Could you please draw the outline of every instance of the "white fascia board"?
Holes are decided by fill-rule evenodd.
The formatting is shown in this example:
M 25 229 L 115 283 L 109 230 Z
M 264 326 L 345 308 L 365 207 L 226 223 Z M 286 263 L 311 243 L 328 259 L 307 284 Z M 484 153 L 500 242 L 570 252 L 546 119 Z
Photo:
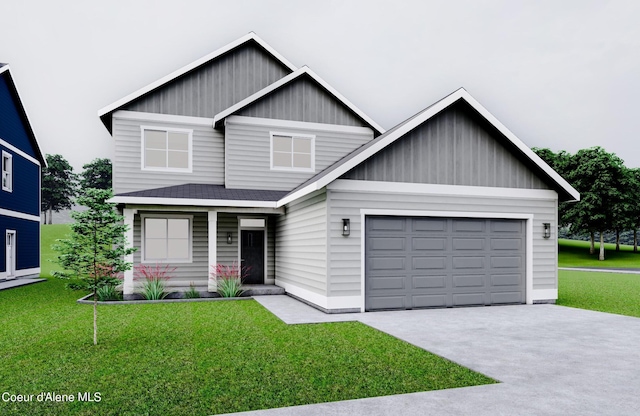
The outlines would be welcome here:
M 0 68 L 0 74 L 5 73 L 3 72 L 9 71 L 9 66 L 8 64 Z
M 317 186 L 317 182 L 315 182 L 293 193 L 288 195 L 277 201 L 276 206 L 278 208 L 287 204 L 321 188 Z
M 452 185 L 394 182 L 350 180 L 346 179 L 339 179 L 326 186 L 328 189 L 336 191 L 381 193 L 388 194 L 392 193 L 426 195 L 459 196 L 494 197 L 502 199 L 527 199 L 558 200 L 558 195 L 555 190 L 493 187 Z
M 294 121 L 289 120 L 273 119 L 233 115 L 225 118 L 225 125 L 235 124 L 257 126 L 269 128 L 292 129 L 308 131 L 335 132 L 341 133 L 356 134 L 372 136 L 372 129 L 368 127 L 339 125 L 319 123 Z
M 254 40 L 256 42 L 284 65 L 292 71 L 297 69 L 293 64 L 276 51 L 253 32 L 251 32 L 246 35 L 191 63 L 154 82 L 123 98 L 111 104 L 106 106 L 98 111 L 98 116 L 100 117 L 157 88 L 169 82 L 199 66 L 208 62 L 250 40 Z
M 336 90 L 327 83 L 307 66 L 304 66 L 299 69 L 275 82 L 225 110 L 217 114 L 214 118 L 214 125 L 227 117 L 265 96 L 268 94 L 305 74 L 311 77 L 331 94 L 354 112 L 374 128 L 378 133 L 382 134 L 386 131 L 372 119 L 363 112 Z
M 140 112 L 124 110 L 119 110 L 113 113 L 114 118 L 145 122 L 147 121 L 163 123 L 185 124 L 201 126 L 211 127 L 213 120 L 210 118 L 187 116 Z
M 12 152 L 22 157 L 39 166 L 41 165 L 39 160 L 36 159 L 29 155 L 23 151 L 12 145 L 1 138 L 0 139 L 0 144 Z
M 245 207 L 268 208 L 277 208 L 276 201 L 261 201 L 239 200 L 223 200 L 201 199 L 174 198 L 141 197 L 125 196 L 115 196 L 107 202 L 119 204 L 119 203 L 128 204 L 155 205 L 190 206 L 215 207 Z

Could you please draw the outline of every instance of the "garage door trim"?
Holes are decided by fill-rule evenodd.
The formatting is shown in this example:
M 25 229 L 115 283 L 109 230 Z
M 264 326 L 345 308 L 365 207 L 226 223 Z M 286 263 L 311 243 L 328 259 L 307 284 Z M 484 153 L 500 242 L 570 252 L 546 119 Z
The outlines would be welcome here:
M 458 211 L 433 211 L 411 210 L 391 210 L 369 209 L 360 209 L 361 243 L 360 251 L 361 255 L 361 312 L 365 312 L 365 285 L 366 277 L 365 273 L 366 255 L 365 245 L 366 243 L 366 230 L 365 221 L 367 216 L 390 216 L 413 217 L 431 217 L 464 218 L 501 219 L 516 219 L 525 221 L 526 233 L 525 239 L 526 243 L 525 252 L 525 290 L 526 304 L 532 304 L 533 282 L 533 214 L 515 213 L 479 212 L 475 211 L 466 212 Z

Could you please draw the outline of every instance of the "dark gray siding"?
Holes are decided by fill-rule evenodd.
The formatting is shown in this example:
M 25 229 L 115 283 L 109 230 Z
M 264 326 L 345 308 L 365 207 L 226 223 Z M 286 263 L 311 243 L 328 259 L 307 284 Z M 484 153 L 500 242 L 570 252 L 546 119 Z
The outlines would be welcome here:
M 337 99 L 327 92 L 314 81 L 306 77 L 300 77 L 277 91 L 242 110 L 237 114 L 246 116 L 297 121 L 354 126 L 369 126 Z
M 181 77 L 127 105 L 125 109 L 136 111 L 202 117 L 211 117 L 281 78 L 291 72 L 254 42 L 249 42 L 234 50 L 188 73 Z
M 550 189 L 533 170 L 523 163 L 508 149 L 504 146 L 504 139 L 479 123 L 463 105 L 455 105 L 429 120 L 396 141 L 385 149 L 343 175 L 343 179 L 476 186 L 540 189 Z

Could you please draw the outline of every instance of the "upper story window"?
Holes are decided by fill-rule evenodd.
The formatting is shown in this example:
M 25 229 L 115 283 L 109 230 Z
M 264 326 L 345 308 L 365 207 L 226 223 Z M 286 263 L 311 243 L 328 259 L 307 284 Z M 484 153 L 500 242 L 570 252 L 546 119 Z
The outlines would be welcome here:
M 2 190 L 5 191 L 12 192 L 13 186 L 13 168 L 12 155 L 6 151 L 2 151 L 2 159 L 1 163 L 2 173 Z
M 192 131 L 180 129 L 168 129 L 142 126 L 142 170 L 150 170 L 180 172 L 192 172 Z
M 279 133 L 271 132 L 271 170 L 315 171 L 315 136 L 309 135 Z

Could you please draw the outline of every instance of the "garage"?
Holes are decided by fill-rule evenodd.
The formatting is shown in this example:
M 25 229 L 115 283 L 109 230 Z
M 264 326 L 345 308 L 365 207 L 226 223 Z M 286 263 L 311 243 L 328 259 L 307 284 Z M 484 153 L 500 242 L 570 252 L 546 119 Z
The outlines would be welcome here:
M 366 216 L 365 224 L 365 311 L 382 310 L 451 307 L 525 303 L 526 235 L 526 221 L 516 219 L 417 217 L 391 216 Z

